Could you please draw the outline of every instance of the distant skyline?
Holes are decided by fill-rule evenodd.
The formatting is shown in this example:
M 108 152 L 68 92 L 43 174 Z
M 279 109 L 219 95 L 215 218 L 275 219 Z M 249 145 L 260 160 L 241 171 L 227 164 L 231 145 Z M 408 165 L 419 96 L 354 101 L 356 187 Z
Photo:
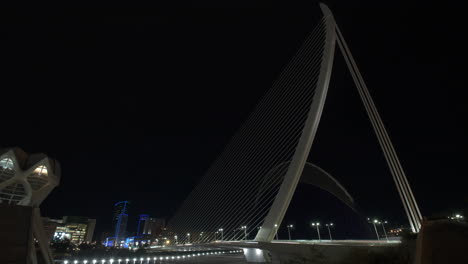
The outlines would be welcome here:
M 62 164 L 62 182 L 41 205 L 42 215 L 47 217 L 84 216 L 97 219 L 96 232 L 111 231 L 113 203 L 122 200 L 132 201 L 129 211 L 129 230 L 136 231 L 138 214 L 169 218 L 221 151 L 289 60 L 315 22 L 317 7 L 312 5 L 299 9 L 280 9 L 262 5 L 255 9 L 206 9 L 156 10 L 145 17 L 91 14 L 71 15 L 64 13 L 38 15 L 33 12 L 21 12 L 18 17 L 2 19 L 6 55 L 1 64 L 7 68 L 1 97 L 4 113 L 0 147 L 20 147 L 29 153 L 44 152 Z M 439 4 L 427 3 L 423 6 L 391 2 L 386 7 L 370 1 L 347 3 L 331 1 L 330 6 L 356 59 L 389 132 L 423 214 L 427 216 L 446 210 L 462 210 L 468 201 L 465 184 L 467 144 L 466 99 L 463 89 L 466 85 L 463 57 L 466 42 L 463 38 L 462 18 Z M 375 137 L 342 58 L 337 55 L 331 84 L 323 115 L 309 160 L 328 170 L 343 183 L 367 214 L 406 224 L 404 211 Z M 347 212 L 331 198 L 317 190 L 301 187 L 293 201 L 297 210 L 289 211 L 284 222 L 347 217 Z

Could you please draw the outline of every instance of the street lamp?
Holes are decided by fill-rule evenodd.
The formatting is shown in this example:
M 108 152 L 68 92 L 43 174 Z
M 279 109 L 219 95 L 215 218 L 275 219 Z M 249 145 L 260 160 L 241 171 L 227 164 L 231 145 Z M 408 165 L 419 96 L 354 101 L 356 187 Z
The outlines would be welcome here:
M 217 231 L 221 232 L 221 239 L 223 242 L 224 238 L 223 233 L 224 229 L 222 228 L 221 228 Z
M 385 236 L 388 243 L 389 240 L 384 226 L 384 223 L 387 224 L 387 221 L 384 221 L 380 222 L 382 226 L 384 233 Z
M 176 235 L 174 236 L 175 242 L 175 244 L 178 244 L 178 236 Z
M 316 226 L 317 231 L 318 235 L 318 238 L 320 242 L 321 240 L 320 233 L 319 229 L 320 223 L 312 223 L 312 226 Z
M 215 242 L 217 240 L 217 236 L 218 232 L 217 230 L 215 233 Z
M 287 225 L 289 239 L 290 241 L 291 239 L 290 229 L 294 227 L 293 226 L 291 223 L 291 225 Z
M 330 240 L 331 241 L 332 241 L 332 237 L 330 227 L 331 227 L 335 224 L 331 223 L 330 224 L 326 224 L 327 227 L 329 232 Z
M 187 238 L 189 244 L 190 242 L 190 233 L 187 233 Z
M 278 225 L 276 224 L 274 225 L 275 229 L 276 240 L 278 240 Z
M 247 230 L 246 232 L 247 226 L 243 226 L 240 228 L 244 230 L 244 240 L 247 240 Z
M 371 223 L 373 224 L 376 234 L 378 240 L 380 240 L 380 238 L 377 230 L 376 225 L 379 221 L 376 219 L 374 219 Z M 369 221 L 369 218 L 368 219 Z

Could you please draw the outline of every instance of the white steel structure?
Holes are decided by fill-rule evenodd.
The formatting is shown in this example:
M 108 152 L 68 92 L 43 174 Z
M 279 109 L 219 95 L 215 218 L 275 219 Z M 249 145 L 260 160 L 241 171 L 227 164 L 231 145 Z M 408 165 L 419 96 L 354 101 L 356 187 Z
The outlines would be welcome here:
M 37 263 L 34 242 L 34 238 L 38 242 L 41 252 L 44 257 L 45 263 L 53 263 L 53 260 L 44 231 L 39 209 L 40 204 L 59 183 L 60 177 L 60 168 L 59 163 L 43 154 L 35 154 L 29 155 L 17 147 L 9 149 L 0 149 L 0 204 L 12 206 L 27 206 L 32 207 L 32 217 L 31 222 L 33 237 L 30 242 L 31 243 L 29 259 L 33 263 Z
M 225 240 L 239 240 L 249 238 L 259 242 L 268 242 L 272 241 L 289 205 L 297 185 L 303 174 L 324 106 L 332 71 L 336 42 L 344 57 L 377 136 L 400 195 L 413 232 L 418 232 L 421 226 L 421 215 L 407 180 L 394 149 L 372 99 L 330 10 L 321 3 L 323 17 L 319 23 L 284 70 L 242 127 L 189 196 L 168 225 L 169 230 L 178 234 L 197 233 L 204 234 L 198 242 L 207 242 L 215 239 L 215 231 L 223 227 Z

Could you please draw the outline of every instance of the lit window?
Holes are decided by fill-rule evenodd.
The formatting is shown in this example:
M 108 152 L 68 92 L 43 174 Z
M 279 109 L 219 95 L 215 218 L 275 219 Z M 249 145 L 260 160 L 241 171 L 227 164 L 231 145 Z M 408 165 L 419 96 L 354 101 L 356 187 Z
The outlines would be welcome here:
M 4 169 L 14 169 L 13 161 L 9 158 L 5 158 L 1 160 L 0 161 L 0 167 Z
M 48 178 L 47 176 L 48 174 L 47 167 L 43 165 L 39 166 L 27 177 L 28 182 L 30 183 L 33 190 L 37 190 L 41 188 L 48 182 Z
M 47 170 L 46 166 L 42 165 L 38 167 L 34 170 L 34 173 L 38 174 L 39 176 L 42 175 L 47 175 Z

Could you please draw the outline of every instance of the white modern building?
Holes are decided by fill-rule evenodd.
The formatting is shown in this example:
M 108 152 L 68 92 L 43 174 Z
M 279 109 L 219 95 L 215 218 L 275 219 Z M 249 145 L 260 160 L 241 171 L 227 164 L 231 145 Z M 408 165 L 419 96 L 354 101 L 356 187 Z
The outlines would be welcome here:
M 40 263 L 44 263 L 49 264 L 53 263 L 53 258 L 49 247 L 49 243 L 40 214 L 39 206 L 42 202 L 59 183 L 60 177 L 60 167 L 58 162 L 41 153 L 37 154 L 29 154 L 18 148 L 0 149 L 0 241 L 9 241 L 5 244 L 1 244 L 0 259 L 6 263 L 38 263 L 38 257 L 36 251 L 36 241 L 43 259 Z
M 49 158 L 44 154 L 35 154 L 29 155 L 19 148 L 0 149 L 0 203 L 4 203 L 16 205 L 39 206 L 51 191 L 54 188 L 59 184 L 60 174 L 60 167 L 56 161 Z

